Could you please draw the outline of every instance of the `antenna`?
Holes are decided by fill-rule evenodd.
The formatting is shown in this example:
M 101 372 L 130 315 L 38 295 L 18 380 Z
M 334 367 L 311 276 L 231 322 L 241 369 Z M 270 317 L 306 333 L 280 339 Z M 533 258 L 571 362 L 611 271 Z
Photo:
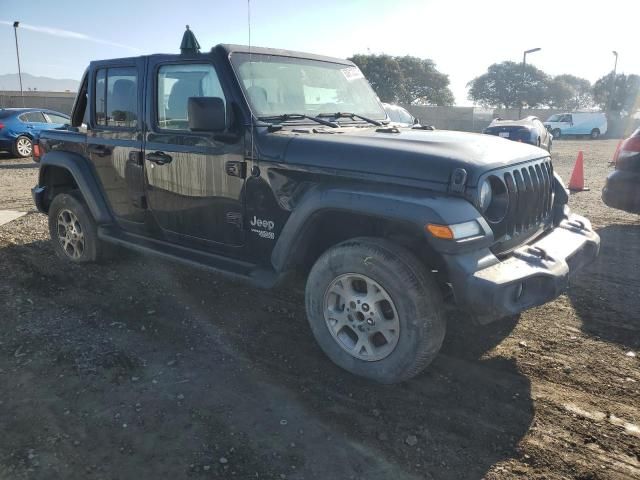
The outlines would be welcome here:
M 251 37 L 251 0 L 247 0 L 247 11 L 248 33 L 249 66 L 251 72 L 252 66 L 252 60 Z M 251 160 L 255 161 L 257 157 L 255 154 L 254 133 L 253 113 L 250 109 L 250 154 Z M 251 80 L 253 83 L 253 75 L 251 75 Z

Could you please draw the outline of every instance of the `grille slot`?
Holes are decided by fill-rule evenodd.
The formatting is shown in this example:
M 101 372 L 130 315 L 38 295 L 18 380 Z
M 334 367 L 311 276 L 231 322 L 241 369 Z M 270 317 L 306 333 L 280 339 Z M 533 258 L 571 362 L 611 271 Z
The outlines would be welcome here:
M 503 220 L 492 225 L 496 239 L 506 235 L 512 238 L 517 237 L 537 228 L 548 219 L 551 213 L 553 190 L 553 169 L 550 159 L 545 159 L 528 165 L 510 169 L 505 169 L 496 173 L 505 183 L 509 201 L 507 212 Z

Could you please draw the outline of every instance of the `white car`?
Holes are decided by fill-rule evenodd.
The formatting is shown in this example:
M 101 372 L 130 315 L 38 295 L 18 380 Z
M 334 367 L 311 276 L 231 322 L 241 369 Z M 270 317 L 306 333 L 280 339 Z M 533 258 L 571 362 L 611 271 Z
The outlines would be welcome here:
M 410 114 L 406 109 L 398 105 L 383 103 L 383 106 L 392 124 L 399 126 L 410 127 L 418 123 L 417 119 Z
M 544 126 L 550 131 L 555 139 L 557 139 L 564 135 L 587 135 L 594 139 L 596 139 L 607 132 L 607 119 L 605 114 L 601 112 L 572 112 L 552 115 L 544 122 Z

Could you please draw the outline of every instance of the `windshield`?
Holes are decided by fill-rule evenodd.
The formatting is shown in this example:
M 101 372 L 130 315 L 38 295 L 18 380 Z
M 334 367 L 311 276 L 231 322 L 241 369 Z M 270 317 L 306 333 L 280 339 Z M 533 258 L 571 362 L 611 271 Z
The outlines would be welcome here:
M 383 108 L 364 76 L 357 67 L 341 64 L 307 59 L 258 54 L 250 54 L 234 53 L 231 60 L 252 110 L 257 117 L 275 116 L 294 113 L 314 116 L 339 112 L 349 112 L 375 119 L 381 120 L 386 118 Z
M 561 115 L 557 114 L 555 114 L 551 116 L 547 119 L 547 122 L 556 122 L 560 121 L 561 117 Z

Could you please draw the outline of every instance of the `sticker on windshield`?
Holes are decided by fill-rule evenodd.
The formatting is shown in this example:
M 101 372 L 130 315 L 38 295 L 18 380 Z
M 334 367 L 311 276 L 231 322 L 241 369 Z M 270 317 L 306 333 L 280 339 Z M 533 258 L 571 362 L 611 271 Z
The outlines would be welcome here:
M 352 81 L 357 79 L 364 78 L 364 76 L 358 67 L 348 67 L 346 68 L 340 70 L 348 81 Z

